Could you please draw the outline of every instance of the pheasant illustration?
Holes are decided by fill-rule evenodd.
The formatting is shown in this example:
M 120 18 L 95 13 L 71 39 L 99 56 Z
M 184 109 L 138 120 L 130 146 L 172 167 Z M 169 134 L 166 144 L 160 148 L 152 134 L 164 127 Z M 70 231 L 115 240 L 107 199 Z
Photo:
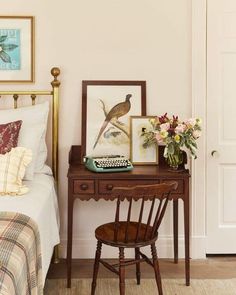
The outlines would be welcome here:
M 131 106 L 130 99 L 132 95 L 127 93 L 125 101 L 117 104 L 109 111 L 101 128 L 100 129 L 99 133 L 95 142 L 93 149 L 95 148 L 101 136 L 108 124 L 112 119 L 118 120 L 118 118 L 123 116 L 129 112 Z
M 115 127 L 111 127 L 107 129 L 103 134 L 104 138 L 108 139 L 108 138 L 112 137 L 116 137 L 121 134 L 121 131 L 117 131 Z

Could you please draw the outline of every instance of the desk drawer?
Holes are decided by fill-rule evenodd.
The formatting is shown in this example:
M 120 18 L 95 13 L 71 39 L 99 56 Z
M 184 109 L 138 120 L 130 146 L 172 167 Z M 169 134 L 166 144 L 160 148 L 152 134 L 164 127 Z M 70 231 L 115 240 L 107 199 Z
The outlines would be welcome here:
M 174 181 L 178 183 L 178 186 L 175 192 L 176 193 L 180 193 L 180 194 L 184 193 L 184 181 L 182 180 L 171 179 L 167 180 L 163 180 L 160 182 L 165 183 L 173 182 Z
M 94 180 L 74 180 L 73 185 L 73 190 L 74 194 L 94 194 L 95 190 Z
M 137 185 L 152 184 L 159 183 L 159 180 L 101 180 L 100 182 L 99 180 L 98 190 L 99 194 L 109 194 L 113 188 L 114 187 L 120 186 L 124 186 L 128 187 Z

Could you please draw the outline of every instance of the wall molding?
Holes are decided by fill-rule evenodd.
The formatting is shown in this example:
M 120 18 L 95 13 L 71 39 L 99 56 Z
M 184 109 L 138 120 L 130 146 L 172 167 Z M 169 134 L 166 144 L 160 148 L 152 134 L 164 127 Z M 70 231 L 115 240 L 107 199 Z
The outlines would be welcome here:
M 198 158 L 196 161 L 192 161 L 191 174 L 192 174 L 191 181 L 191 193 L 192 197 L 191 204 L 192 228 L 191 227 L 192 237 L 192 256 L 196 258 L 201 258 L 203 257 L 202 253 L 206 252 L 205 246 L 206 234 L 206 159 L 207 155 L 206 150 L 206 112 L 207 78 L 207 38 L 207 0 L 192 0 L 192 116 L 201 118 L 203 122 L 202 127 L 202 135 L 198 141 Z M 197 250 L 199 246 L 201 249 Z
M 73 249 L 72 256 L 74 259 L 79 258 L 83 258 L 94 259 L 95 252 L 96 248 L 96 238 L 85 239 L 73 238 Z M 166 236 L 164 237 L 160 237 L 156 243 L 158 252 L 158 256 L 161 258 L 173 258 L 173 236 Z M 192 249 L 191 254 L 191 258 L 205 258 L 205 236 L 197 236 L 192 238 L 191 249 Z M 104 249 L 102 253 L 104 258 L 118 258 L 118 253 L 116 248 L 104 245 L 103 248 Z M 66 258 L 66 252 L 67 240 L 62 238 L 60 246 L 60 258 Z M 184 258 L 184 237 L 180 235 L 179 240 L 179 258 Z M 125 253 L 127 257 L 133 257 L 133 253 L 130 249 L 126 249 Z M 149 256 L 150 256 L 150 251 L 149 247 L 145 247 L 142 252 Z

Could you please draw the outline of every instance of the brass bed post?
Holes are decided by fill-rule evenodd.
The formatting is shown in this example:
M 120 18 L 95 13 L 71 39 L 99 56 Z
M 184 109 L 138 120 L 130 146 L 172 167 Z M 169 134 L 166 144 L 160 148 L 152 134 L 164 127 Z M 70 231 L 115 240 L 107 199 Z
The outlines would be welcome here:
M 58 77 L 60 73 L 60 69 L 55 67 L 51 69 L 51 73 L 54 78 L 54 79 L 51 83 L 53 89 L 52 92 L 53 99 L 52 100 L 52 110 L 53 114 L 52 131 L 52 140 L 53 138 L 52 145 L 52 162 L 53 176 L 54 174 L 56 188 L 58 194 L 58 135 L 59 115 L 59 91 L 60 81 L 56 79 Z M 59 245 L 56 245 L 54 249 L 54 253 L 53 262 L 55 263 L 59 263 Z
M 52 109 L 53 114 L 52 131 L 53 144 L 52 149 L 52 163 L 53 173 L 55 178 L 56 184 L 57 187 L 58 185 L 58 134 L 59 114 L 59 91 L 60 81 L 56 79 L 58 77 L 60 73 L 60 69 L 55 67 L 51 69 L 51 74 L 53 75 L 54 79 L 51 83 L 52 87 L 53 87 L 53 91 L 52 96 L 53 94 Z

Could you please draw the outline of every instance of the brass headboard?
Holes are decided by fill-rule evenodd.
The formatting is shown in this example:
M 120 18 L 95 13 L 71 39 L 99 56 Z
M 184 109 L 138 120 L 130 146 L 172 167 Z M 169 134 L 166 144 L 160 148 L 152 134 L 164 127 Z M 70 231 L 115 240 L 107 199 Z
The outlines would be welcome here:
M 59 89 L 60 83 L 57 79 L 60 73 L 60 69 L 56 67 L 55 67 L 51 69 L 51 73 L 54 78 L 55 79 L 51 82 L 52 88 L 52 90 L 46 91 L 40 91 L 36 90 L 36 91 L 32 90 L 28 91 L 0 91 L 0 97 L 5 96 L 12 96 L 14 100 L 14 108 L 18 108 L 18 99 L 20 95 L 28 96 L 30 97 L 32 101 L 32 105 L 35 105 L 35 102 L 37 95 L 44 96 L 52 96 L 52 167 L 54 178 L 55 178 L 56 186 L 58 186 L 58 124 L 59 118 L 58 114 L 59 104 Z

